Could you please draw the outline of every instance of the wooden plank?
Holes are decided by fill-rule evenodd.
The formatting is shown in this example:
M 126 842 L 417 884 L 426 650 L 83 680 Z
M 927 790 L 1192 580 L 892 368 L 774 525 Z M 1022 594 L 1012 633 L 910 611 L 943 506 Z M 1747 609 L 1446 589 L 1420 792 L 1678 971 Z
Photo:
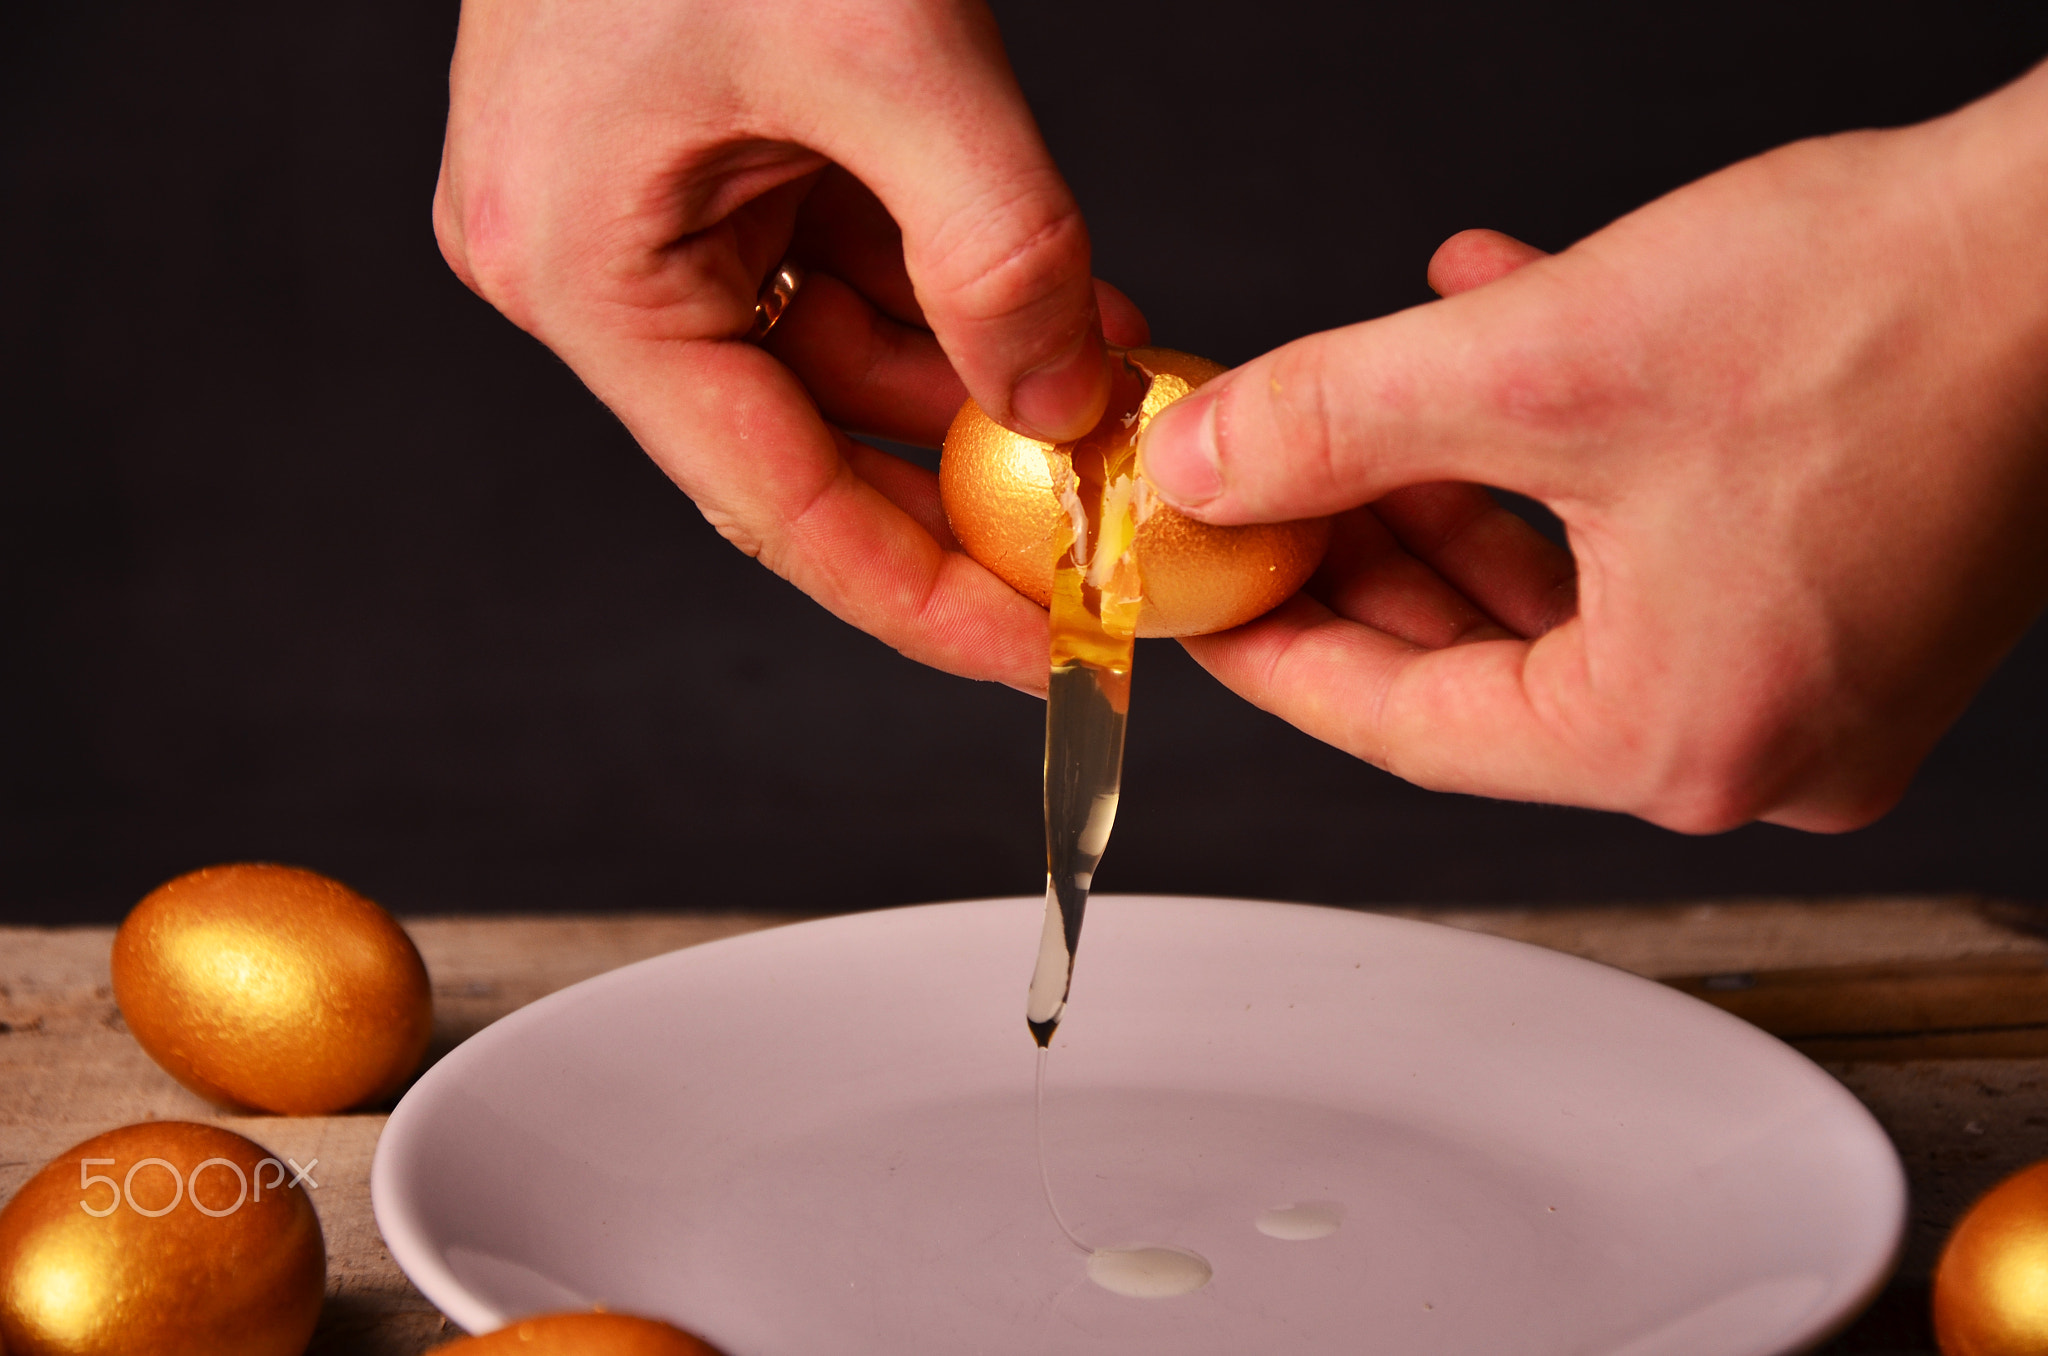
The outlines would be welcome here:
M 1819 1062 L 2048 1058 L 2048 941 L 2043 910 L 1960 897 L 1952 899 L 1707 904 L 1671 907 L 1650 927 L 1640 910 L 1484 910 L 1412 915 L 1566 950 L 1661 980 L 1770 1031 Z M 1685 973 L 1684 966 L 1715 961 L 1714 973 Z
M 2048 956 L 2048 909 L 1963 896 L 1907 898 L 1769 899 L 1587 908 L 1388 909 L 1384 912 L 1517 939 L 1577 955 L 1656 979 L 1742 972 L 1948 960 L 1999 955 Z
M 328 1294 L 311 1356 L 414 1356 L 459 1335 L 397 1269 L 377 1232 L 368 1194 L 368 1167 L 386 1116 L 377 1112 L 328 1117 L 244 1117 L 227 1114 L 184 1089 L 154 1064 L 129 1037 L 113 1000 L 108 965 L 113 928 L 0 928 L 0 1200 L 7 1199 L 33 1172 L 74 1144 L 116 1126 L 160 1118 L 219 1123 L 305 1165 L 318 1158 L 313 1196 L 328 1248 Z M 437 1057 L 487 1024 L 542 995 L 638 959 L 781 922 L 765 915 L 407 920 L 434 982 L 435 1032 L 429 1057 Z
M 367 1174 L 382 1114 L 313 1118 L 228 1117 L 185 1091 L 152 1064 L 127 1035 L 112 1001 L 106 961 L 112 929 L 0 928 L 0 1199 L 69 1145 L 113 1126 L 164 1116 L 221 1122 L 298 1161 L 322 1160 L 315 1197 L 330 1249 L 329 1301 L 313 1350 L 323 1356 L 414 1356 L 454 1334 L 390 1262 L 368 1209 Z M 1927 1027 L 1901 1035 L 1883 974 L 1906 974 L 1930 1023 L 1951 1022 L 1989 1000 L 1962 981 L 2025 984 L 2048 955 L 2039 912 L 1964 898 L 1709 903 L 1634 907 L 1393 911 L 1564 950 L 1660 979 L 1705 986 L 1710 976 L 1745 975 L 1759 988 L 1787 1021 L 1816 1010 L 1833 1014 L 1806 1036 L 1852 1042 L 1884 1027 L 1893 1039 L 1926 1038 Z M 1913 1219 L 1899 1300 L 1887 1301 L 1909 1327 L 1925 1309 L 1912 1278 L 1925 1278 L 1948 1224 L 1975 1195 L 2010 1170 L 2048 1154 L 2048 1057 L 1835 1059 L 1826 1066 L 1872 1108 L 1899 1145 L 1914 1187 Z M 533 998 L 625 963 L 782 920 L 736 914 L 719 916 L 413 919 L 407 923 L 434 977 L 437 1054 Z M 1829 1352 L 1906 1351 L 1894 1322 L 1881 1348 L 1844 1337 Z M 1817 1009 L 1816 987 L 1835 995 Z
M 1761 1027 L 1821 1061 L 2048 1057 L 2048 958 L 2022 953 L 1963 959 L 1726 973 L 1667 980 L 1675 987 Z
M 1909 1229 L 1899 1274 L 1908 1280 L 1929 1279 L 1949 1227 L 1986 1189 L 2027 1164 L 2048 1157 L 2048 1059 L 1979 1059 L 1906 1062 L 1848 1062 L 1823 1065 L 1871 1110 L 1901 1154 L 1911 1189 Z

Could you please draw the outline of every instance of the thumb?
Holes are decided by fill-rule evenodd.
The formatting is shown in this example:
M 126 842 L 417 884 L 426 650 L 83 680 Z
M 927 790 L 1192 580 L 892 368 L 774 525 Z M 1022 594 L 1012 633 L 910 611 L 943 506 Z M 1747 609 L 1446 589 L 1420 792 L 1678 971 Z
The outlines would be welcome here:
M 869 186 L 901 227 L 905 263 L 923 314 L 971 394 L 989 415 L 1020 431 L 1052 442 L 1081 436 L 1099 420 L 1108 399 L 1109 377 L 1091 273 L 1091 243 L 1077 203 L 1052 160 L 1008 64 L 993 20 L 979 4 L 925 8 L 925 24 L 896 42 L 864 48 L 857 77 L 847 81 L 812 141 Z M 845 117 L 848 104 L 859 104 L 860 117 Z
M 1189 515 L 1217 524 L 1283 521 L 1343 512 L 1405 486 L 1443 480 L 1472 481 L 1544 498 L 1552 493 L 1567 425 L 1541 416 L 1552 392 L 1586 379 L 1570 326 L 1559 324 L 1560 287 L 1545 276 L 1554 260 L 1539 260 L 1463 295 L 1290 343 L 1208 383 L 1156 415 L 1140 434 L 1138 453 L 1141 473 L 1166 500 Z

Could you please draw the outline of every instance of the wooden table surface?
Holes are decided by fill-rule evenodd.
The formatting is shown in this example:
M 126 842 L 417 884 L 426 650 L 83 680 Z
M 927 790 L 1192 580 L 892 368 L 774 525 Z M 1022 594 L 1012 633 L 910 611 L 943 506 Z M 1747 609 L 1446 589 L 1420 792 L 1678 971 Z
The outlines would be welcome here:
M 1870 1107 L 1898 1145 L 1912 1183 L 1912 1227 L 1898 1278 L 1869 1314 L 1823 1350 L 1860 1356 L 1933 1351 L 1925 1330 L 1925 1283 L 1947 1227 L 1975 1195 L 2018 1166 L 2048 1155 L 2048 912 L 1968 898 L 1888 898 L 1867 900 L 1765 901 L 1568 909 L 1390 910 L 1560 949 L 1680 986 L 1762 1025 L 1812 1055 Z M 112 1127 L 155 1118 L 217 1121 L 313 1169 L 329 1257 L 329 1301 L 310 1351 L 326 1356 L 411 1356 L 459 1334 L 398 1272 L 378 1236 L 368 1200 L 368 1170 L 383 1114 L 296 1118 L 227 1116 L 179 1087 L 134 1045 L 112 1000 L 107 964 L 112 928 L 0 928 L 0 1200 L 68 1146 Z M 635 960 L 783 921 L 738 914 L 408 919 L 434 983 L 436 1056 L 505 1013 L 558 988 Z

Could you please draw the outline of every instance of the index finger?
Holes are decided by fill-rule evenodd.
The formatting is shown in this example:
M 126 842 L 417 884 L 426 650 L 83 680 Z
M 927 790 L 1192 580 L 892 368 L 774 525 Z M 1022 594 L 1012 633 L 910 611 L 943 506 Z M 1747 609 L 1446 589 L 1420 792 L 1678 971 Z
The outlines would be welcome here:
M 630 348 L 606 367 L 605 386 L 596 392 L 619 414 L 645 450 L 726 538 L 809 594 L 838 616 L 920 662 L 966 676 L 1037 690 L 1044 688 L 1047 623 L 1045 613 L 962 552 L 947 549 L 892 497 L 906 495 L 905 477 L 930 474 L 903 462 L 893 484 L 876 484 L 859 474 L 795 377 L 770 355 L 750 344 L 700 339 L 667 349 Z
M 1639 811 L 1633 787 L 1597 740 L 1587 740 L 1575 693 L 1583 691 L 1583 624 L 1574 618 L 1533 642 L 1500 637 L 1427 649 L 1341 616 L 1299 594 L 1267 616 L 1232 631 L 1182 640 L 1194 659 L 1238 695 L 1324 741 L 1425 788 L 1510 799 Z M 1588 798 L 1588 788 L 1601 788 L 1603 796 Z

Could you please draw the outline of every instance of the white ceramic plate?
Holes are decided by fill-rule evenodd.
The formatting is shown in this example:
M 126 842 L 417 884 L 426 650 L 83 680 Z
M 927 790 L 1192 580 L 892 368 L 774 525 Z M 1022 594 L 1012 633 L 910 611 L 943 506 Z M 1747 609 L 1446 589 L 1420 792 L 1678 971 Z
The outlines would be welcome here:
M 1091 1244 L 1164 1243 L 1197 1250 L 1215 1266 L 1207 1288 L 1172 1300 L 1125 1299 L 1094 1286 L 1043 1205 L 1032 1146 L 1033 1046 L 1021 1012 L 1043 904 L 1032 898 L 919 907 L 814 922 L 709 944 L 623 968 L 536 1002 L 469 1040 L 425 1075 L 390 1118 L 372 1172 L 375 1213 L 395 1258 L 431 1301 L 472 1332 L 527 1313 L 593 1305 L 671 1318 L 737 1356 L 1383 1353 L 1761 1356 L 1800 1349 L 1846 1319 L 1884 1280 L 1902 1233 L 1904 1176 L 1882 1130 L 1838 1084 L 1786 1046 L 1705 1004 L 1606 967 L 1483 935 L 1347 911 L 1238 901 L 1107 896 L 1092 903 L 1072 1003 L 1050 1059 L 1046 1126 L 1052 1184 L 1075 1231 Z M 1342 1206 L 1338 1232 L 1312 1241 L 1277 1240 L 1254 1227 L 1263 1210 L 1313 1201 Z

